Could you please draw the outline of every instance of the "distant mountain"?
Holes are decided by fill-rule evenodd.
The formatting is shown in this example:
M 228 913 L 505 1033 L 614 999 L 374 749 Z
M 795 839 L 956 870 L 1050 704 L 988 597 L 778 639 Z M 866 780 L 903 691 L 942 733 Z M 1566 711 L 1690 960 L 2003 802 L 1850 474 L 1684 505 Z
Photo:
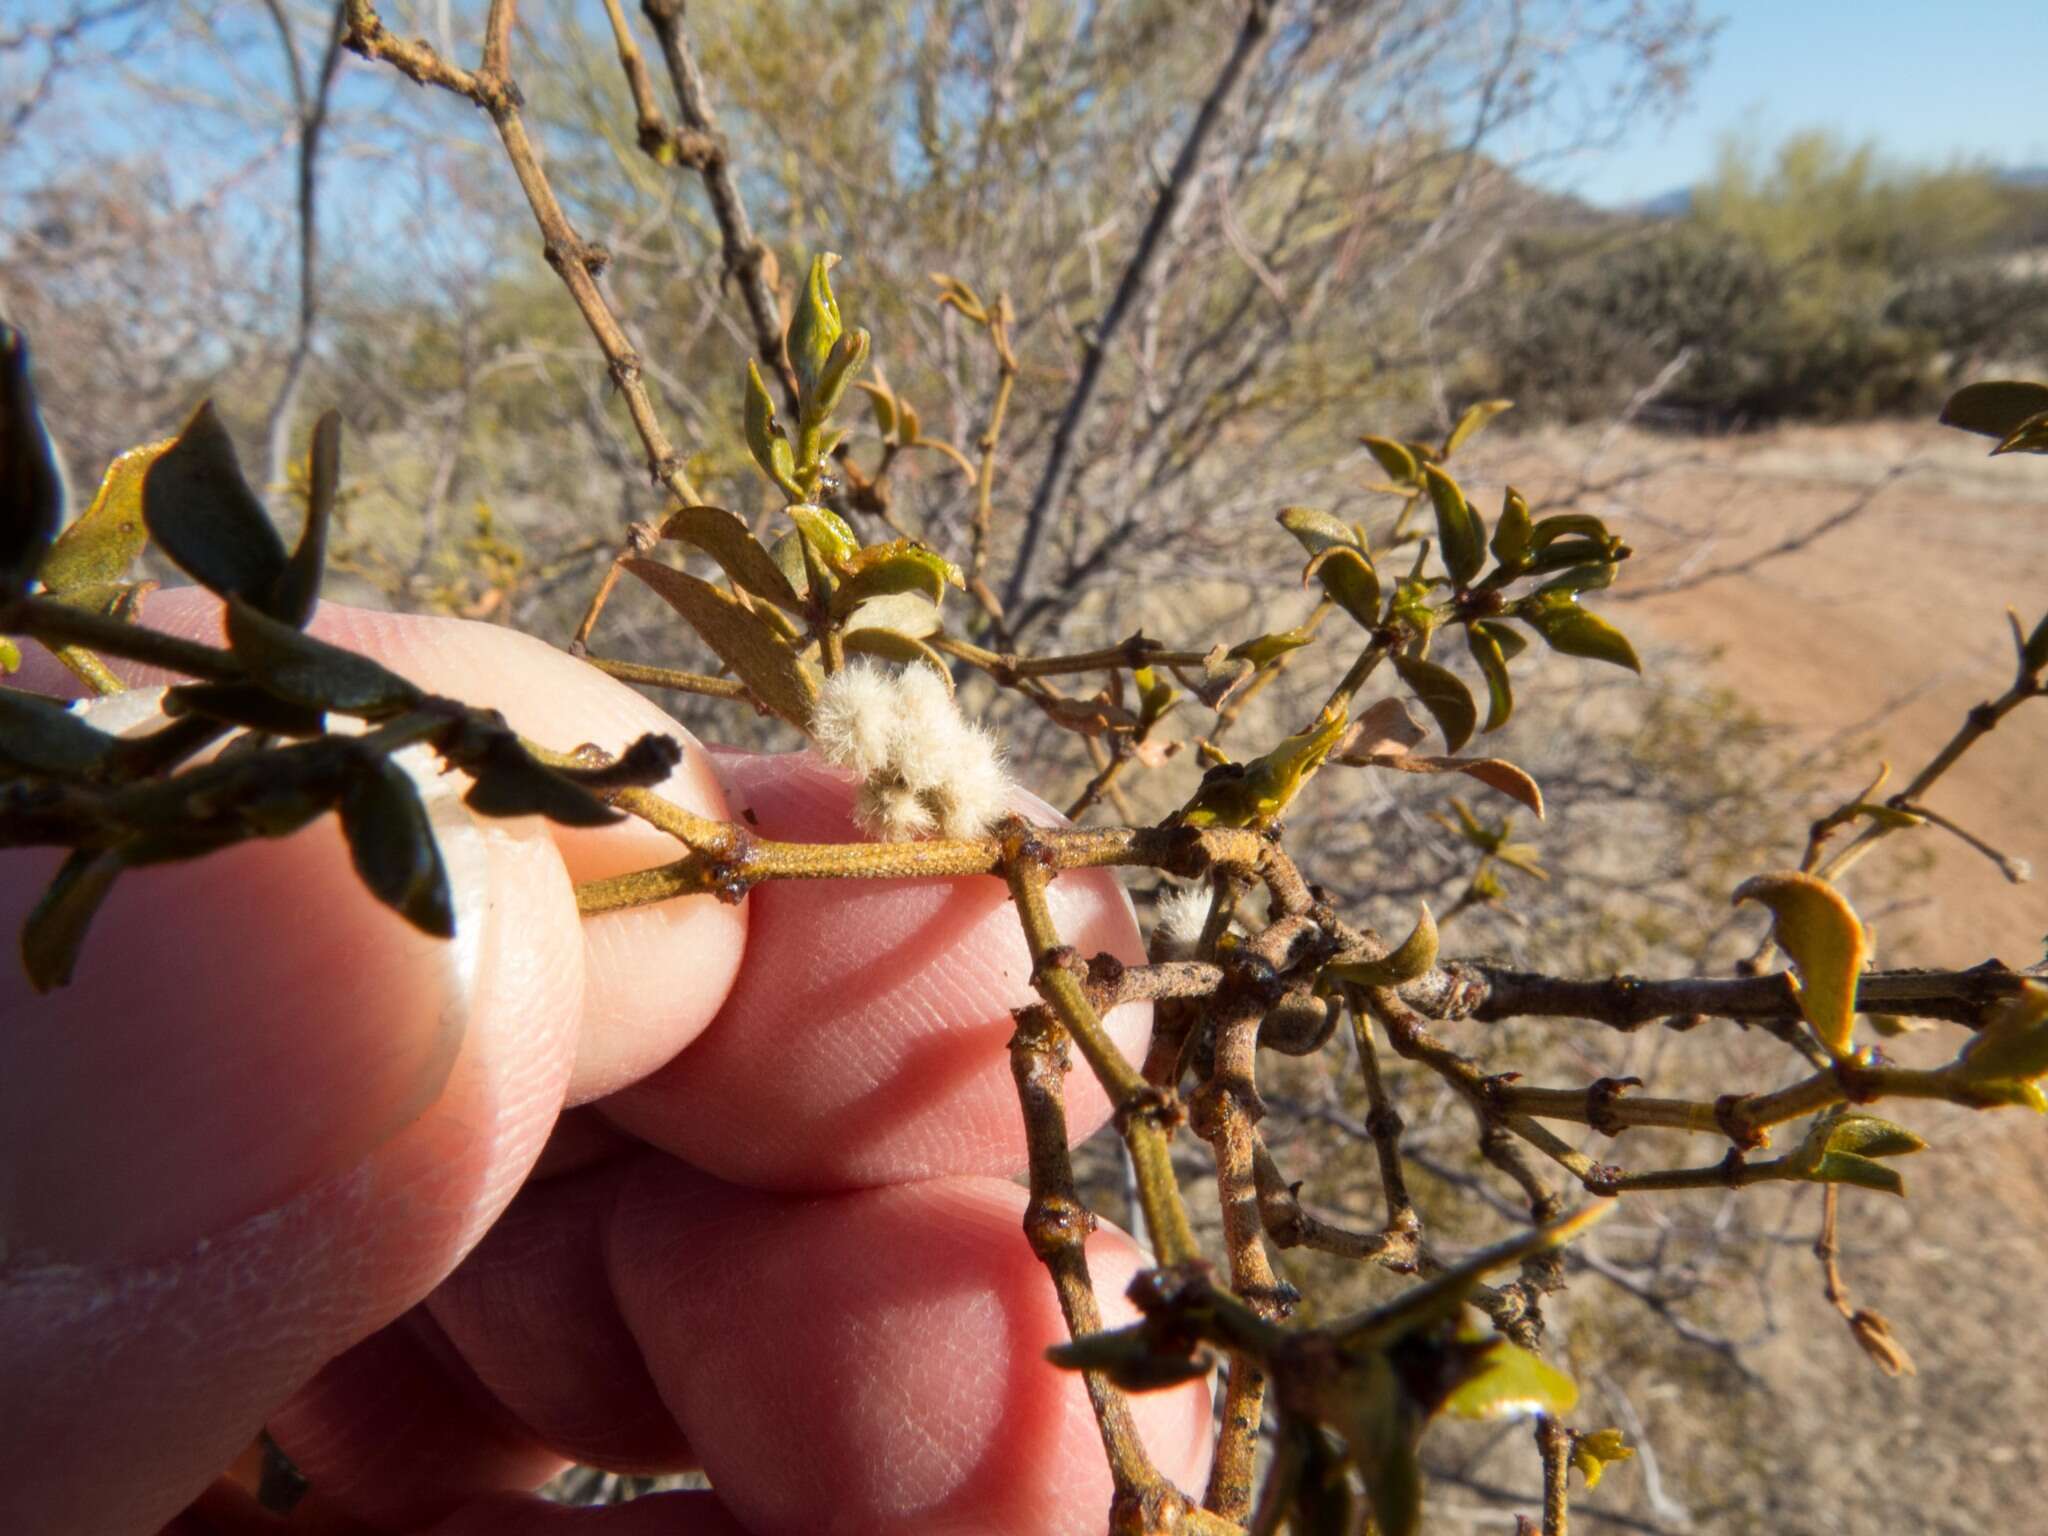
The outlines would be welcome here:
M 1621 213 L 1649 219 L 1669 219 L 1682 218 L 1690 212 L 1694 194 L 1690 187 L 1672 189 L 1615 210 Z M 2018 187 L 2048 187 L 2048 164 L 1993 169 L 1993 178 L 2002 185 Z

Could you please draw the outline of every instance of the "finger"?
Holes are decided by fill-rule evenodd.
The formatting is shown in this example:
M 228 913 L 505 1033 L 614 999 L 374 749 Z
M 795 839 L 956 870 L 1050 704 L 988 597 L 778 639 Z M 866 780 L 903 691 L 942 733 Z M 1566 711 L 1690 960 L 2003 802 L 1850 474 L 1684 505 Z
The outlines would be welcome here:
M 612 1217 L 606 1251 L 614 1290 L 659 1387 L 720 1497 L 750 1532 L 1029 1533 L 1101 1532 L 1113 1488 L 1080 1376 L 1051 1367 L 1043 1351 L 1067 1335 L 1050 1285 L 1019 1231 L 1026 1192 L 1002 1180 L 950 1179 L 826 1196 L 783 1197 L 723 1185 L 677 1165 L 648 1160 L 634 1166 Z M 1199 1383 L 1129 1399 L 1139 1431 L 1161 1471 L 1184 1488 L 1199 1488 L 1207 1457 L 1208 1386 Z M 1143 1260 L 1129 1239 L 1105 1225 L 1088 1242 L 1089 1265 L 1110 1327 L 1133 1319 L 1122 1292 Z
M 750 1536 L 713 1493 L 702 1490 L 643 1495 L 618 1505 L 575 1509 L 537 1499 L 504 1496 L 473 1502 L 420 1536 Z
M 501 627 L 443 618 L 380 613 L 323 602 L 308 628 L 318 637 L 371 656 L 424 689 L 499 712 L 528 738 L 561 751 L 589 742 L 615 752 L 645 732 L 672 736 L 685 743 L 684 759 L 657 791 L 686 810 L 723 820 L 726 804 L 705 753 L 683 726 L 640 695 L 538 639 Z M 568 1102 L 584 1103 L 644 1074 L 674 1055 L 705 1026 L 729 986 L 745 936 L 745 911 L 704 896 L 590 919 L 583 930 L 589 950 L 582 1036 Z M 551 828 L 573 882 L 595 879 L 669 862 L 679 855 L 674 840 L 635 818 L 604 829 Z M 198 588 L 176 588 L 153 594 L 143 608 L 148 626 L 185 637 L 226 644 L 220 600 Z M 79 685 L 47 652 L 24 646 L 23 685 L 74 696 Z M 140 687 L 178 680 L 158 667 L 115 660 L 115 671 Z
M 362 893 L 331 820 L 282 841 L 243 845 L 190 865 L 134 871 L 114 886 L 69 989 L 35 999 L 14 965 L 0 970 L 0 1153 L 11 1184 L 0 1196 L 0 1404 L 0 1530 L 150 1530 L 191 1499 L 253 1434 L 266 1412 L 337 1352 L 410 1306 L 452 1267 L 517 1188 L 558 1111 L 572 1062 L 583 953 L 561 854 L 532 824 L 473 821 L 445 796 L 437 813 L 460 937 L 432 943 Z M 0 924 L 16 932 L 48 857 L 16 853 L 0 866 Z
M 716 1021 L 685 1055 L 603 1104 L 604 1112 L 637 1135 L 730 1180 L 767 1188 L 843 1188 L 958 1173 L 1002 1173 L 1025 1164 L 1022 1124 L 1005 1052 L 1013 1008 L 1034 1002 L 1029 951 L 1001 880 L 771 881 L 751 893 L 749 943 L 738 978 Z M 720 755 L 715 759 L 731 800 L 769 837 L 837 842 L 856 841 L 850 781 L 807 756 Z M 1143 961 L 1143 948 L 1130 904 L 1109 870 L 1062 873 L 1047 892 L 1058 932 L 1085 955 L 1105 951 L 1130 964 Z M 1108 1102 L 1090 1073 L 1069 1077 L 1069 1125 L 1077 1140 L 1107 1119 Z M 1107 1025 L 1126 1054 L 1140 1050 L 1150 1021 L 1149 1005 L 1115 1009 Z M 1042 823 L 1060 819 L 1036 797 L 1020 796 L 1018 809 Z

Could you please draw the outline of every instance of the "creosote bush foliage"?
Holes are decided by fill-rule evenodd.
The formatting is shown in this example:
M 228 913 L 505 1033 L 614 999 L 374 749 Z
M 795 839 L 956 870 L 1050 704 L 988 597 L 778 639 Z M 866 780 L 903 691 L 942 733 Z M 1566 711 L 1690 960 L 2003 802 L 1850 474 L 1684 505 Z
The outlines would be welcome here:
M 1541 818 L 1543 791 L 1520 767 L 1470 748 L 1513 714 L 1518 661 L 1533 647 L 1638 673 L 1637 651 L 1597 606 L 1631 555 L 1624 539 L 1589 512 L 1537 515 L 1514 488 L 1481 506 L 1458 479 L 1459 454 L 1509 402 L 1471 404 L 1440 439 L 1369 433 L 1374 514 L 1278 506 L 1271 538 L 1301 546 L 1301 620 L 1280 632 L 1147 638 L 1071 654 L 1020 650 L 1011 618 L 1039 596 L 1028 531 L 1016 567 L 997 570 L 1005 410 L 1018 372 L 1009 299 L 945 274 L 935 292 L 998 362 L 975 454 L 927 439 L 914 406 L 869 368 L 875 341 L 842 313 L 829 253 L 811 258 L 785 322 L 747 227 L 724 141 L 695 128 L 669 133 L 638 55 L 622 42 L 649 155 L 705 177 L 759 354 L 744 363 L 744 443 L 780 509 L 763 522 L 703 502 L 643 383 L 641 358 L 596 285 L 605 255 L 573 229 L 528 135 L 510 63 L 513 5 L 495 3 L 475 69 L 389 31 L 367 0 L 348 0 L 345 45 L 486 112 L 539 222 L 548 259 L 596 336 L 665 509 L 626 531 L 568 644 L 594 668 L 774 720 L 855 781 L 864 844 L 788 843 L 686 812 L 655 793 L 684 750 L 677 741 L 541 742 L 309 633 L 344 471 L 340 417 L 320 417 L 302 463 L 303 528 L 289 546 L 277 533 L 210 405 L 173 437 L 123 453 L 69 526 L 19 333 L 0 332 L 0 633 L 52 652 L 101 701 L 78 708 L 0 688 L 0 845 L 68 851 L 19 938 L 21 963 L 41 990 L 94 963 L 92 916 L 123 872 L 292 832 L 335 813 L 365 888 L 424 933 L 451 935 L 453 907 L 422 785 L 452 770 L 472 811 L 590 826 L 635 816 L 675 839 L 672 860 L 579 886 L 585 913 L 699 897 L 736 902 L 769 881 L 1000 878 L 1031 953 L 1037 1004 L 1019 1009 L 1009 1050 L 1030 1164 L 1023 1241 L 1042 1259 L 1072 1335 L 1045 1367 L 1083 1372 L 1115 1487 L 1113 1530 L 1412 1534 L 1426 1526 L 1418 1444 L 1439 1417 L 1532 1420 L 1546 1536 L 1564 1532 L 1574 1467 L 1587 1494 L 1632 1451 L 1616 1427 L 1574 1420 L 1578 1387 L 1548 1346 L 1545 1303 L 1564 1283 L 1560 1250 L 1620 1202 L 1785 1181 L 1821 1187 L 1821 1284 L 1866 1356 L 1895 1375 L 1912 1362 L 1881 1313 L 1851 1301 L 1835 1243 L 1842 1186 L 1904 1196 L 1898 1161 L 1926 1145 L 1905 1123 L 1916 1101 L 2048 1111 L 2048 986 L 2038 970 L 1883 971 L 1837 877 L 1890 837 L 1955 830 L 1927 801 L 1940 777 L 2013 709 L 2048 692 L 2048 620 L 2014 624 L 2013 674 L 1896 793 L 1876 781 L 1815 823 L 1797 868 L 1759 872 L 1729 893 L 1770 925 L 1741 975 L 1661 979 L 1543 975 L 1447 953 L 1427 905 L 1407 933 L 1382 936 L 1339 909 L 1290 854 L 1287 819 L 1331 774 L 1455 772 L 1471 782 L 1451 824 L 1477 857 L 1469 900 L 1499 900 L 1500 873 L 1545 874 L 1487 797 Z M 1487 1048 L 1486 1023 L 1549 1015 L 1625 1029 L 1719 1017 L 1770 1032 L 1785 1048 L 1783 1073 L 1693 1100 L 1632 1078 L 1533 1084 Z M 1033 826 L 1012 813 L 1014 764 L 955 697 L 971 673 L 1089 742 L 1099 765 L 1075 816 L 1157 762 L 1161 721 L 1187 723 L 1206 770 L 1182 805 L 1155 824 Z M 1262 1136 L 1261 1057 L 1341 1051 L 1347 1038 L 1364 1083 L 1383 1219 L 1343 1228 L 1309 1213 L 1315 1170 L 1286 1168 Z M 1480 1155 L 1519 1197 L 1528 1221 L 1474 1252 L 1448 1253 L 1409 1199 L 1401 1119 L 1382 1072 L 1388 1051 L 1442 1080 L 1467 1111 Z M 1155 1261 L 1130 1287 L 1141 1321 L 1105 1331 L 1090 1284 L 1062 1083 L 1076 1056 L 1113 1104 Z M 1046 890 L 1066 871 L 1107 866 L 1170 878 L 1143 966 L 1079 954 L 1058 931 Z M 1161 1478 L 1138 1441 L 1125 1399 L 1222 1368 L 1224 1397 L 1207 1487 L 1183 1490 Z M 920 446 L 956 459 L 976 487 L 964 566 L 908 536 L 863 538 L 887 514 L 890 467 Z M 1382 1305 L 1309 1323 L 1271 1253 L 1296 1246 L 1376 1267 L 1406 1283 Z M 1943 418 L 2009 452 L 2048 452 L 2048 385 L 2003 381 L 1956 393 Z M 1315 645 L 1345 666 L 1319 707 L 1257 747 L 1230 737 L 1243 705 Z M 133 576 L 146 544 L 225 604 L 225 645 L 173 638 L 144 626 L 151 583 Z M 674 667 L 604 658 L 604 611 L 622 580 L 642 584 L 674 611 Z M 1550 1127 L 1684 1132 L 1702 1150 L 1671 1167 L 1594 1161 Z M 1942 1020 L 1961 1041 L 1945 1065 L 1913 1070 L 1888 1061 L 1868 1016 Z M 1198 1243 L 1172 1152 L 1190 1138 L 1207 1146 L 1223 1222 L 1220 1253 Z M 112 656 L 186 678 L 111 730 Z M 646 6 L 688 119 L 703 97 L 677 5 Z M 1102 1018 L 1132 1000 L 1153 1004 L 1153 1035 L 1141 1061 L 1124 1057 Z M 872 411 L 882 451 L 861 463 L 841 420 L 858 398 Z M 1242 50 L 1273 22 L 1260 0 L 1246 7 Z M 1478 671 L 1477 695 L 1446 661 L 1462 652 Z

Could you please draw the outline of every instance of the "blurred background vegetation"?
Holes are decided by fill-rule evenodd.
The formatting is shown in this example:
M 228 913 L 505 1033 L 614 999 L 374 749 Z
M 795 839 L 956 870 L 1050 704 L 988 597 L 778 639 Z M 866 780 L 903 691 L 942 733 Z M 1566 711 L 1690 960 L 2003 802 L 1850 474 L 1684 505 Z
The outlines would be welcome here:
M 1013 626 L 1030 650 L 1078 649 L 1144 631 L 1174 645 L 1289 628 L 1313 606 L 1275 512 L 1302 503 L 1377 525 L 1394 512 L 1359 433 L 1434 438 L 1474 399 L 1517 402 L 1459 461 L 1477 500 L 1513 481 L 1543 510 L 1595 511 L 1638 547 L 1613 596 L 1653 675 L 1647 686 L 1534 657 L 1513 723 L 1486 743 L 1544 784 L 1550 817 L 1517 825 L 1544 877 L 1487 860 L 1435 779 L 1326 773 L 1293 825 L 1311 873 L 1369 920 L 1402 932 L 1418 896 L 1451 911 L 1450 949 L 1567 971 L 1723 969 L 1748 946 L 1725 900 L 1740 876 L 1797 855 L 1808 821 L 1883 756 L 1916 764 L 2005 672 L 1998 608 L 2048 585 L 2047 481 L 1925 426 L 1957 383 L 2048 369 L 2048 174 L 1906 165 L 1828 132 L 1733 147 L 1703 183 L 1643 207 L 1610 209 L 1555 191 L 1558 163 L 1646 132 L 1681 108 L 1714 26 L 1687 0 L 1308 0 L 1286 6 L 1198 165 L 1158 263 L 1108 350 L 1102 394 Z M 543 260 L 531 219 L 481 114 L 340 52 L 335 7 L 299 0 L 32 0 L 0 17 L 0 313 L 34 339 L 40 397 L 76 487 L 212 395 L 287 524 L 310 420 L 333 404 L 350 428 L 332 596 L 504 622 L 564 641 L 629 523 L 662 511 L 595 345 Z M 985 331 L 935 300 L 934 271 L 1011 298 L 1020 370 L 995 497 L 996 573 L 1005 571 L 1083 355 L 1239 20 L 1234 7 L 945 0 L 697 0 L 686 20 L 784 305 L 812 250 L 840 251 L 839 296 L 931 446 L 862 422 L 849 451 L 867 473 L 889 455 L 892 519 L 965 564 L 977 450 L 998 376 Z M 1621 1423 L 1646 1453 L 1582 1506 L 1587 1523 L 1657 1531 L 2001 1529 L 2048 1476 L 2048 1389 L 2006 1368 L 1998 1340 L 2038 1276 L 2048 1195 L 2036 1150 L 1994 1137 L 1946 1163 L 1938 1142 L 1909 1213 L 1854 1209 L 1844 1251 L 1922 1361 L 1917 1381 L 1882 1383 L 1853 1350 L 1804 1263 L 1818 1192 L 1692 1198 L 1612 1221 L 1574 1253 L 1575 1297 L 1559 1320 L 1599 1421 Z M 698 176 L 643 154 L 603 8 L 583 0 L 537 0 L 523 10 L 513 61 L 549 173 L 579 230 L 611 254 L 603 286 L 705 496 L 752 518 L 774 505 L 739 436 L 742 366 L 754 346 Z M 1974 853 L 1930 846 L 1857 877 L 1889 962 L 2035 961 L 2043 916 Z M 1714 1023 L 1710 1074 L 1670 1051 L 1681 1036 L 1523 1022 L 1462 1047 L 1687 1089 L 1786 1070 L 1777 1042 Z M 1274 1149 L 1320 1209 L 1365 1212 L 1373 1178 L 1354 1073 L 1290 1062 L 1272 1088 Z M 1396 1072 L 1436 1229 L 1490 1234 L 1502 1203 L 1435 1081 Z M 1522 1434 L 1433 1447 L 1444 1529 L 1501 1529 L 1531 1494 Z M 2038 730 L 1961 784 L 1961 822 L 2040 859 Z M 1046 797 L 1065 803 L 1096 768 L 1071 732 L 970 686 Z M 1252 749 L 1297 726 L 1347 659 L 1311 649 L 1245 712 L 1238 743 Z M 659 602 L 622 590 L 595 647 L 608 655 L 703 668 Z M 1097 814 L 1154 818 L 1184 801 L 1200 768 L 1174 730 Z M 385 19 L 473 60 L 480 6 L 431 0 Z M 768 724 L 665 698 L 708 735 L 790 746 Z M 1304 1269 L 1303 1289 L 1362 1302 L 1384 1277 Z M 1945 1259 L 1966 1243 L 1983 1286 L 1956 1296 Z M 1095 1172 L 1113 1214 L 1120 1174 L 1105 1150 Z M 1488 830 L 1511 804 L 1473 800 Z

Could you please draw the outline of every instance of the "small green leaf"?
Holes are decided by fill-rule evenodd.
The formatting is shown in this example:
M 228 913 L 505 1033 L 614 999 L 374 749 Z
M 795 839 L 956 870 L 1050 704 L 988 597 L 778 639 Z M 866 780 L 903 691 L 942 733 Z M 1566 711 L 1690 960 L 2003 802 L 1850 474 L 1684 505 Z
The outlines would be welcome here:
M 1985 381 L 1967 386 L 1950 397 L 1939 418 L 1943 424 L 2005 441 L 2032 419 L 2048 411 L 2048 385 L 2035 381 Z
M 1992 450 L 1993 456 L 2016 452 L 2040 454 L 2048 453 L 2048 411 L 2044 411 L 2022 422 Z
M 145 473 L 141 503 L 149 534 L 166 556 L 201 584 L 222 597 L 238 597 L 267 611 L 289 562 L 282 540 L 242 475 L 231 440 L 209 402 L 201 405 L 175 442 L 158 456 Z
M 1435 466 L 1430 464 L 1424 470 L 1439 529 L 1439 547 L 1447 572 L 1459 587 L 1467 586 L 1485 564 L 1486 534 L 1482 520 L 1453 478 Z
M 1232 647 L 1227 654 L 1230 658 L 1250 660 L 1256 668 L 1266 666 L 1283 655 L 1313 643 L 1313 635 L 1299 628 L 1261 636 Z
M 1641 674 L 1641 665 L 1630 643 L 1616 628 L 1578 604 L 1568 592 L 1535 596 L 1516 606 L 1513 614 L 1534 628 L 1552 649 L 1568 655 L 1608 662 Z
M 1627 1444 L 1621 1431 L 1615 1427 L 1572 1436 L 1571 1465 L 1581 1472 L 1588 1492 L 1598 1487 L 1607 1466 L 1634 1458 L 1635 1450 Z
M 1442 1411 L 1461 1419 L 1485 1421 L 1542 1414 L 1560 1416 L 1570 1412 L 1577 1402 L 1578 1390 L 1573 1380 L 1532 1352 L 1503 1339 L 1492 1343 L 1475 1372 L 1447 1396 Z
M 1415 456 L 1400 442 L 1381 437 L 1363 436 L 1359 440 L 1369 450 L 1389 479 L 1404 485 L 1419 485 L 1421 480 L 1421 468 Z
M 17 646 L 10 640 L 0 636 L 0 675 L 11 675 L 19 670 L 22 662 L 21 654 Z
M 1529 547 L 1532 553 L 1541 552 L 1559 539 L 1568 536 L 1582 536 L 1604 545 L 1611 537 L 1603 521 L 1595 515 L 1583 513 L 1566 513 L 1547 516 L 1531 525 Z
M 1346 712 L 1341 706 L 1320 718 L 1308 731 L 1287 738 L 1259 759 L 1244 765 L 1231 764 L 1212 769 L 1179 815 L 1184 825 L 1262 827 L 1280 816 L 1342 737 L 1348 724 Z
M 1439 943 L 1438 930 L 1427 903 L 1422 902 L 1414 929 L 1400 945 L 1379 959 L 1333 963 L 1325 968 L 1325 974 L 1341 981 L 1372 987 L 1397 987 L 1426 974 L 1435 965 Z
M 826 508 L 800 503 L 785 509 L 826 568 L 836 572 L 846 567 L 861 547 L 858 537 L 842 517 Z
M 281 575 L 267 607 L 274 616 L 296 627 L 303 627 L 315 610 L 324 569 L 328 532 L 339 489 L 342 424 L 339 413 L 329 409 L 316 422 L 308 457 L 308 511 L 301 537 Z
M 255 681 L 281 698 L 310 707 L 375 719 L 402 712 L 420 701 L 421 691 L 413 684 L 365 656 L 321 641 L 262 613 L 240 597 L 229 598 L 226 628 L 231 648 Z
M 1046 1359 L 1064 1369 L 1097 1372 L 1126 1391 L 1145 1392 L 1166 1389 L 1206 1376 L 1215 1367 L 1212 1355 L 1202 1348 L 1183 1353 L 1172 1350 L 1167 1339 L 1142 1323 L 1121 1328 L 1087 1333 L 1047 1349 Z
M 1139 715 L 1141 726 L 1148 727 L 1162 718 L 1176 706 L 1179 696 L 1179 692 L 1152 667 L 1140 667 L 1133 670 L 1133 681 L 1137 690 L 1139 702 Z
M 81 849 L 71 852 L 28 916 L 21 937 L 21 951 L 27 975 L 36 992 L 45 992 L 70 983 L 79 953 L 92 921 L 124 865 L 118 854 L 103 850 Z
M 84 718 L 56 701 L 10 688 L 0 688 L 0 764 L 25 772 L 72 778 L 91 773 L 120 740 L 90 725 Z
M 508 731 L 492 740 L 482 754 L 465 759 L 461 765 L 475 779 L 463 802 L 480 815 L 498 817 L 538 815 L 563 826 L 600 828 L 625 819 L 585 788 L 534 758 Z
M 843 333 L 843 322 L 831 286 L 829 271 L 841 259 L 833 252 L 815 254 L 810 266 L 804 290 L 796 302 L 787 335 L 787 351 L 805 406 L 805 414 L 813 423 L 823 419 L 823 413 L 813 409 L 831 352 Z
M 1554 593 L 1574 595 L 1589 591 L 1603 590 L 1611 586 L 1616 573 L 1615 562 L 1604 561 L 1573 567 L 1554 579 L 1539 586 L 1533 595 L 1539 597 Z
M 1446 438 L 1439 457 L 1447 460 L 1497 416 L 1513 407 L 1513 401 L 1505 399 L 1493 399 L 1474 403 L 1466 408 Z
M 674 608 L 765 707 L 802 728 L 807 727 L 818 696 L 818 684 L 789 641 L 761 616 L 745 608 L 712 585 L 650 560 L 635 558 L 624 562 L 625 569 L 638 577 Z
M 1991 1010 L 1984 1026 L 1964 1047 L 1957 1061 L 1963 1075 L 1973 1081 L 2009 1079 L 2025 1082 L 2048 1073 L 2048 985 L 2028 980 L 2017 995 L 2002 999 Z
M 661 526 L 660 536 L 690 545 L 710 555 L 739 588 L 789 611 L 800 612 L 804 604 L 778 563 L 751 534 L 743 520 L 731 512 L 714 506 L 692 506 L 673 511 Z
M 849 653 L 870 655 L 883 660 L 908 664 L 914 663 L 928 665 L 944 679 L 949 693 L 953 692 L 953 679 L 944 657 L 914 636 L 896 630 L 877 628 L 860 628 L 846 631 L 841 638 L 842 647 Z
M 856 381 L 855 387 L 865 392 L 869 397 L 877 432 L 886 439 L 891 437 L 896 428 L 897 416 L 895 397 L 886 385 L 880 382 Z
M 1832 885 L 1799 871 L 1752 877 L 1735 890 L 1733 902 L 1757 901 L 1772 912 L 1774 940 L 1799 970 L 1795 988 L 1803 1015 L 1822 1044 L 1838 1059 L 1851 1049 L 1857 982 L 1869 950 L 1866 930 L 1848 903 Z
M 1312 508 L 1291 506 L 1277 514 L 1277 521 L 1298 540 L 1312 557 L 1332 547 L 1342 547 L 1362 551 L 1363 547 L 1356 530 L 1330 514 Z
M 24 593 L 44 559 L 63 514 L 63 486 L 35 399 L 27 340 L 15 328 L 0 321 L 0 602 Z
M 1467 625 L 1466 634 L 1468 646 L 1486 681 L 1489 699 L 1488 715 L 1483 729 L 1490 733 L 1505 724 L 1512 715 L 1513 697 L 1502 636 L 1514 633 L 1501 626 L 1480 622 Z
M 1511 571 L 1519 568 L 1531 552 L 1533 528 L 1527 501 L 1519 491 L 1510 485 L 1505 492 L 1502 514 L 1492 535 L 1490 547 L 1499 568 Z
M 1381 590 L 1376 572 L 1368 556 L 1358 549 L 1340 545 L 1331 545 L 1312 557 L 1303 570 L 1303 585 L 1313 578 L 1319 580 L 1325 592 L 1357 622 L 1368 629 L 1379 625 Z
M 916 593 L 935 606 L 940 604 L 949 585 L 964 586 L 964 578 L 958 568 L 932 550 L 905 540 L 859 550 L 848 562 L 851 571 L 831 599 L 833 614 L 843 616 L 868 599 L 905 593 Z
M 802 501 L 804 494 L 795 477 L 796 466 L 794 450 L 777 418 L 773 402 L 755 361 L 751 359 L 747 363 L 743 422 L 746 441 L 758 468 L 793 502 Z
M 1828 1152 L 1844 1152 L 1875 1159 L 1911 1154 L 1926 1149 L 1927 1142 L 1911 1130 L 1876 1116 L 1862 1113 L 1848 1113 L 1836 1118 L 1828 1128 L 1825 1145 Z
M 322 709 L 287 700 L 254 683 L 198 683 L 172 687 L 165 696 L 165 713 L 172 715 L 187 713 L 272 735 L 307 738 L 323 733 L 326 716 Z
M 1904 1180 L 1897 1171 L 1880 1162 L 1851 1153 L 1828 1153 L 1822 1157 L 1809 1177 L 1813 1182 L 1849 1184 L 1902 1197 L 1906 1194 Z
M 452 937 L 456 925 L 446 873 L 428 817 L 411 778 L 388 759 L 379 758 L 354 777 L 339 804 L 340 818 L 355 868 L 369 891 L 422 931 L 442 938 Z
M 842 333 L 827 358 L 819 380 L 815 397 L 806 401 L 806 417 L 814 425 L 825 422 L 836 409 L 854 377 L 866 363 L 870 349 L 870 334 L 863 328 Z
M 148 540 L 141 503 L 143 477 L 159 455 L 171 446 L 173 439 L 165 439 L 122 452 L 109 466 L 90 507 L 64 530 L 46 555 L 39 575 L 44 587 L 54 595 L 67 596 L 81 590 L 106 587 L 119 583 Z
M 1397 672 L 1417 698 L 1436 720 L 1445 738 L 1447 750 L 1455 754 L 1468 740 L 1478 724 L 1477 708 L 1469 690 L 1462 681 L 1443 666 L 1397 651 L 1392 658 Z

